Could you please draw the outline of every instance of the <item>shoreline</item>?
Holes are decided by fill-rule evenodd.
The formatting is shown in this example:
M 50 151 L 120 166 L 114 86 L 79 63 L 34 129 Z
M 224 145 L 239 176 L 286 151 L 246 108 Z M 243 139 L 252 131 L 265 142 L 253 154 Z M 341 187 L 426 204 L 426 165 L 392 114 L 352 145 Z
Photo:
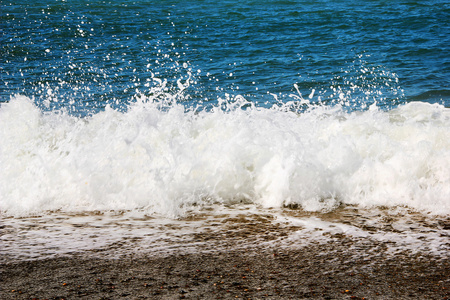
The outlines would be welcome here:
M 328 214 L 315 214 L 298 211 L 286 211 L 275 213 L 234 210 L 211 212 L 181 220 L 172 220 L 121 215 L 114 216 L 88 215 L 77 216 L 51 215 L 45 217 L 19 220 L 12 219 L 4 223 L 0 241 L 4 246 L 0 253 L 0 299 L 228 299 L 450 299 L 450 245 L 448 241 L 450 220 L 446 218 L 427 218 L 420 214 L 392 214 L 388 211 L 366 211 L 349 208 Z
M 246 249 L 217 248 L 207 252 L 172 253 L 167 255 L 153 255 L 150 248 L 147 253 L 134 254 L 128 252 L 115 259 L 107 259 L 85 253 L 62 257 L 23 261 L 7 260 L 0 264 L 2 287 L 0 291 L 0 299 L 412 299 L 450 299 L 449 257 L 437 257 L 421 253 L 399 253 L 395 255 L 384 255 L 382 245 L 373 242 L 361 244 L 357 241 L 343 237 L 325 244 L 309 245 L 298 249 L 288 248 L 250 247 Z

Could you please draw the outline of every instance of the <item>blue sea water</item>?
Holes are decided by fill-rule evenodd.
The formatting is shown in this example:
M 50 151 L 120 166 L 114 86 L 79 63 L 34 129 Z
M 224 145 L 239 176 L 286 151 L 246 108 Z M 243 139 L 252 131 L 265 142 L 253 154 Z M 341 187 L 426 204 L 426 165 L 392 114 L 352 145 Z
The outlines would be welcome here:
M 152 76 L 167 80 L 168 90 L 178 90 L 177 80 L 191 79 L 184 100 L 191 105 L 203 100 L 213 104 L 225 94 L 244 96 L 248 100 L 260 104 L 274 103 L 273 93 L 283 102 L 291 100 L 289 94 L 298 94 L 293 85 L 298 84 L 301 94 L 308 96 L 314 91 L 314 102 L 335 103 L 345 98 L 345 104 L 353 109 L 364 109 L 376 101 L 378 105 L 388 109 L 409 101 L 420 101 L 450 105 L 450 4 L 446 1 L 322 1 L 203 1 L 3 1 L 1 9 L 1 67 L 0 101 L 7 102 L 14 93 L 34 97 L 38 105 L 50 98 L 52 110 L 68 106 L 70 110 L 97 111 L 107 104 L 122 108 L 138 94 L 149 95 L 155 83 Z
M 350 0 L 190 1 L 48 1 L 2 1 L 0 16 L 0 209 L 7 215 L 39 214 L 45 211 L 140 209 L 177 216 L 200 203 L 245 201 L 268 207 L 296 204 L 308 210 L 331 210 L 344 203 L 367 206 L 407 206 L 413 209 L 442 214 L 450 213 L 450 111 L 450 3 L 442 0 L 414 1 Z

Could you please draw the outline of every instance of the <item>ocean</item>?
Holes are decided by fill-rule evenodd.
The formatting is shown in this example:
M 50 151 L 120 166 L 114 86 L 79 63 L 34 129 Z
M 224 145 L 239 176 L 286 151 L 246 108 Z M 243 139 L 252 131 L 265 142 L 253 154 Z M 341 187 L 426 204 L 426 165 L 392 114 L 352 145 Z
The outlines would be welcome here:
M 140 237 L 140 248 L 169 249 L 159 237 L 179 239 L 183 232 L 202 231 L 212 219 L 225 220 L 234 216 L 272 215 L 271 222 L 297 224 L 298 230 L 277 241 L 291 245 L 308 238 L 325 242 L 327 234 L 344 233 L 355 238 L 369 238 L 395 243 L 395 249 L 423 250 L 442 256 L 450 250 L 450 7 L 449 1 L 357 1 L 307 0 L 233 1 L 115 1 L 19 0 L 0 3 L 0 201 L 2 253 L 3 257 L 39 258 L 104 247 L 125 238 Z M 387 224 L 397 230 L 386 230 Z

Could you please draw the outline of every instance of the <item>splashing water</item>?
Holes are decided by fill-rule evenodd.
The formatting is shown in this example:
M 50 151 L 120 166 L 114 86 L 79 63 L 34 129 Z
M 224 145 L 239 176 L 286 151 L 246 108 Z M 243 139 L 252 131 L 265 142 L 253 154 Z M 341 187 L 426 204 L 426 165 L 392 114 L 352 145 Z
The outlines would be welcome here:
M 104 111 L 85 118 L 73 116 L 63 112 L 43 112 L 24 96 L 17 96 L 0 108 L 0 165 L 0 199 L 2 214 L 18 216 L 43 213 L 49 211 L 140 210 L 172 216 L 180 216 L 193 209 L 211 203 L 233 204 L 243 202 L 265 207 L 300 206 L 305 210 L 318 211 L 330 211 L 342 204 L 355 204 L 363 207 L 378 206 L 405 206 L 416 210 L 438 214 L 448 214 L 450 193 L 450 135 L 448 130 L 450 123 L 450 111 L 439 104 L 410 103 L 386 112 L 375 108 L 362 112 L 346 112 L 342 107 L 317 105 L 311 106 L 302 113 L 293 112 L 292 103 L 270 108 L 256 107 L 241 97 L 220 100 L 218 105 L 209 110 L 188 110 L 176 101 L 180 94 L 162 99 L 160 94 L 152 98 L 141 95 L 125 112 L 107 107 Z

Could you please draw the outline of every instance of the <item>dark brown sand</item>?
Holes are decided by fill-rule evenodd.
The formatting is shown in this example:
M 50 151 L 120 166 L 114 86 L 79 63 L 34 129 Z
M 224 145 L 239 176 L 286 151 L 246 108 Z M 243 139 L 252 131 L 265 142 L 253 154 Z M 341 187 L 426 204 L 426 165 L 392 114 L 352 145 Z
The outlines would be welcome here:
M 330 245 L 311 247 L 295 251 L 273 251 L 260 249 L 202 254 L 188 254 L 163 257 L 130 257 L 114 260 L 84 257 L 73 257 L 21 262 L 12 262 L 1 265 L 1 299 L 198 299 L 394 299 L 447 299 L 450 295 L 449 266 L 448 261 L 438 261 L 430 257 L 420 256 L 411 257 L 403 256 L 386 259 L 375 257 L 352 259 L 343 251 L 337 256 L 336 249 L 344 245 Z M 330 254 L 316 254 L 328 250 Z
M 218 244 L 212 242 L 208 251 L 174 253 L 163 255 L 150 252 L 137 254 L 126 253 L 117 259 L 100 258 L 101 253 L 82 254 L 48 259 L 24 261 L 5 260 L 0 264 L 1 278 L 0 299 L 448 299 L 450 295 L 450 266 L 448 257 L 435 257 L 420 253 L 413 254 L 399 253 L 394 256 L 383 253 L 384 245 L 375 242 L 359 241 L 344 236 L 324 244 L 314 244 L 298 249 L 261 247 L 255 246 L 237 249 L 220 244 L 223 248 L 215 248 Z M 233 240 L 231 236 L 227 238 L 231 245 Z M 216 231 L 211 236 L 218 236 Z

